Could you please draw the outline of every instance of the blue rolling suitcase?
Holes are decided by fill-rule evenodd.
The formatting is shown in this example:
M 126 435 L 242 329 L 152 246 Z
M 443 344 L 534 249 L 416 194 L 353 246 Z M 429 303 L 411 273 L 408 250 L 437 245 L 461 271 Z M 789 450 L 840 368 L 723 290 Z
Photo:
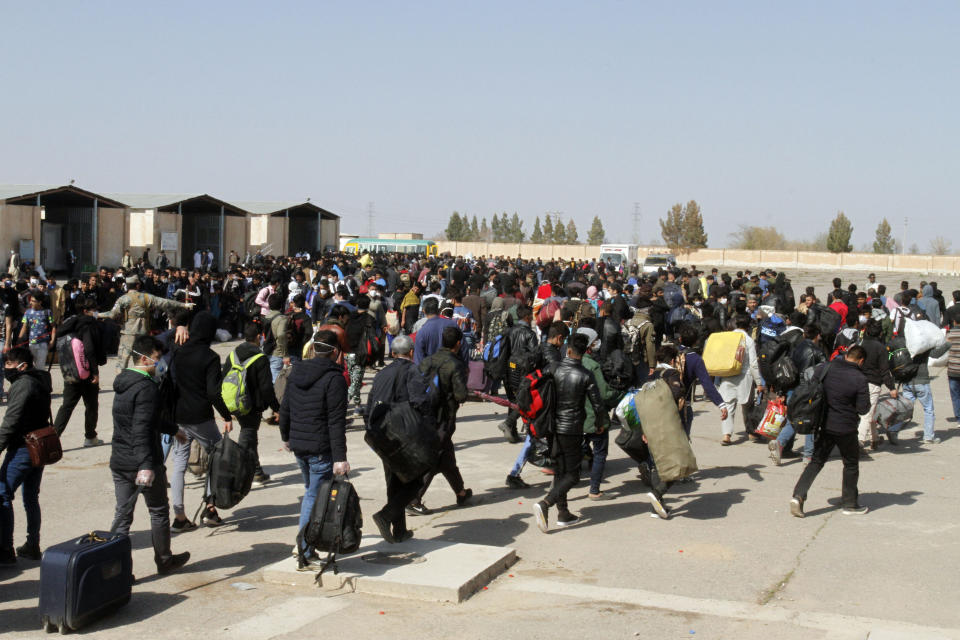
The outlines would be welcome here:
M 121 533 L 95 531 L 47 548 L 42 555 L 40 579 L 39 611 L 44 628 L 48 632 L 58 631 L 65 633 L 76 630 L 126 604 L 130 600 L 133 582 L 131 543 L 129 536 Z M 139 488 L 127 505 L 132 510 L 143 488 Z

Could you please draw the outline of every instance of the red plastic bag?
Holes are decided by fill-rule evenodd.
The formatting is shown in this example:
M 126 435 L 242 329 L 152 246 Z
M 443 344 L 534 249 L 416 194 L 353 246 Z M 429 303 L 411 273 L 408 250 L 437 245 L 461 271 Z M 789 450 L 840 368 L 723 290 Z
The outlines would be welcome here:
M 777 438 L 786 420 L 787 409 L 785 403 L 778 398 L 775 398 L 769 401 L 763 418 L 755 433 L 764 437 L 771 439 Z

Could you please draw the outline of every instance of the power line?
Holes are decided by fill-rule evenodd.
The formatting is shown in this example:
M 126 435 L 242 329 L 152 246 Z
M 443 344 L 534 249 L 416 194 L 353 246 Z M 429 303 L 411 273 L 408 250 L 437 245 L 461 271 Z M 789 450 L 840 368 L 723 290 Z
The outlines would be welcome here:
M 374 232 L 374 203 L 369 201 L 367 210 L 368 218 L 368 237 L 372 238 L 375 237 Z
M 633 219 L 633 225 L 632 240 L 633 244 L 640 244 L 640 230 L 641 214 L 639 202 L 634 202 Z

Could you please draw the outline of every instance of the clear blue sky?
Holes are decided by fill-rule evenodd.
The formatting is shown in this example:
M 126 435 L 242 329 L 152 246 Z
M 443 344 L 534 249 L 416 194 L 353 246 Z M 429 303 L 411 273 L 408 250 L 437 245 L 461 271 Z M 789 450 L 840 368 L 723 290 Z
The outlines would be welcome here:
M 842 208 L 853 221 L 855 247 L 871 242 L 878 219 L 886 215 L 900 238 L 905 214 L 911 218 L 908 241 L 925 250 L 933 235 L 956 235 L 960 140 L 960 2 L 341 2 L 1 2 L 0 182 L 66 182 L 101 191 L 165 192 L 204 191 L 227 199 L 269 200 L 307 197 L 344 215 L 342 230 L 365 233 L 367 202 L 375 202 L 378 231 L 440 231 L 452 210 L 488 216 L 497 211 L 519 212 L 530 230 L 535 215 L 554 209 L 573 217 L 583 235 L 593 215 L 601 215 L 611 241 L 630 241 L 634 201 L 641 205 L 643 242 L 660 235 L 656 220 L 675 202 L 696 199 L 702 206 L 711 246 L 723 246 L 740 223 L 776 224 L 788 237 L 813 237 Z

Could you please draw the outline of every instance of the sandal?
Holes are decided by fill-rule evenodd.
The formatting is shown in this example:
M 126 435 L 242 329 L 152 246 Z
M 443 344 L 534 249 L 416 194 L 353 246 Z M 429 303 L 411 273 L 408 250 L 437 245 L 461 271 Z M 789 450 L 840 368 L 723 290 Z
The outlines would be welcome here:
M 731 437 L 730 435 L 725 435 L 722 440 L 721 443 L 722 446 L 728 446 L 732 444 Z

